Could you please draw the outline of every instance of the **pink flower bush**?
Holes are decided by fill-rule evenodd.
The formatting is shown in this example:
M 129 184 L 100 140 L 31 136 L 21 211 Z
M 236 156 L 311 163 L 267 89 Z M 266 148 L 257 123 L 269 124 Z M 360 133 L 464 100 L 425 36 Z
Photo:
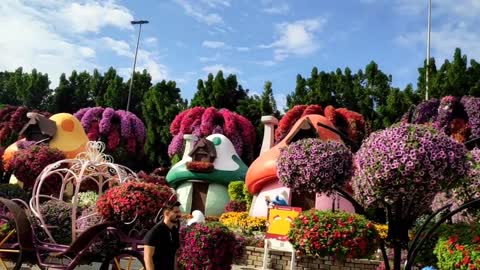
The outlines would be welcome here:
M 168 152 L 169 156 L 182 155 L 184 150 L 183 138 L 184 134 L 193 134 L 198 138 L 217 133 L 222 134 L 229 138 L 232 142 L 238 154 L 247 161 L 253 159 L 253 148 L 255 144 L 256 137 L 255 129 L 249 120 L 242 116 L 225 109 L 218 110 L 212 107 L 209 108 L 195 107 L 184 111 L 177 115 L 171 124 L 170 128 L 170 132 L 173 138 L 168 148 Z
M 203 269 L 222 270 L 230 270 L 234 259 L 242 257 L 244 251 L 244 239 L 236 237 L 234 233 L 224 226 L 218 223 L 197 224 L 191 226 L 182 228 L 180 232 L 180 241 L 181 241 L 179 253 L 178 262 L 180 269 L 191 270 Z
M 281 150 L 280 155 L 277 161 L 277 174 L 280 181 L 285 185 L 296 191 L 321 192 L 331 193 L 334 185 L 342 186 L 352 177 L 352 154 L 348 148 L 340 142 L 332 141 L 323 141 L 319 139 L 304 139 L 293 143 Z

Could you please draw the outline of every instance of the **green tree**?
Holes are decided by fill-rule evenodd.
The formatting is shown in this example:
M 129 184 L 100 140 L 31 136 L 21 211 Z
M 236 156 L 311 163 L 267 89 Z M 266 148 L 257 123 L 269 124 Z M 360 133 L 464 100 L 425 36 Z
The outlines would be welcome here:
M 106 107 L 111 107 L 115 109 L 126 109 L 126 100 L 128 93 L 125 95 L 126 88 L 123 83 L 123 79 L 117 74 L 116 70 L 111 67 L 105 74 L 103 79 L 102 86 L 100 92 L 103 93 L 103 98 L 101 106 Z
M 264 89 L 260 99 L 260 103 L 262 114 L 263 115 L 274 115 L 278 117 L 279 113 L 276 106 L 276 102 L 274 98 L 272 87 L 272 83 L 270 81 L 266 81 L 264 85 Z
M 170 160 L 168 156 L 168 146 L 172 138 L 169 131 L 170 124 L 178 113 L 187 108 L 187 102 L 181 98 L 180 89 L 176 87 L 176 83 L 173 81 L 167 81 L 163 80 L 152 87 L 145 93 L 142 104 L 142 110 L 147 132 L 147 136 L 145 146 L 145 153 L 153 168 L 170 164 Z
M 296 78 L 296 87 L 294 91 L 294 93 L 287 95 L 287 108 L 290 109 L 296 105 L 305 104 L 311 104 L 307 102 L 307 96 L 308 92 L 306 80 L 299 74 L 298 74 Z
M 139 72 L 135 72 L 131 95 L 130 106 L 129 110 L 133 113 L 142 118 L 142 109 L 141 102 L 143 99 L 144 95 L 152 86 L 152 78 L 145 68 L 141 73 Z M 126 109 L 128 97 L 128 90 L 130 86 L 130 78 L 125 84 L 125 93 L 123 93 L 124 98 L 122 98 L 122 103 L 124 99 L 123 108 L 119 107 L 122 109 Z

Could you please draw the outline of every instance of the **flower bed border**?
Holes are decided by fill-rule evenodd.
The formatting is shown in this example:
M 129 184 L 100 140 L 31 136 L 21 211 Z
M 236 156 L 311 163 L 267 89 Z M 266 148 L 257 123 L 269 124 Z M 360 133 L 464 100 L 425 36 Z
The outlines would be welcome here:
M 296 269 L 314 269 L 337 270 L 375 270 L 381 261 L 363 259 L 347 260 L 345 263 L 335 262 L 331 259 L 327 258 L 319 258 L 303 257 L 296 261 Z M 251 267 L 261 267 L 263 263 L 263 259 L 264 249 L 262 248 L 247 246 L 246 249 L 246 253 L 241 259 L 234 262 L 239 265 L 243 265 Z M 270 250 L 269 253 L 269 262 L 268 269 L 290 269 L 290 265 L 291 253 L 287 252 Z

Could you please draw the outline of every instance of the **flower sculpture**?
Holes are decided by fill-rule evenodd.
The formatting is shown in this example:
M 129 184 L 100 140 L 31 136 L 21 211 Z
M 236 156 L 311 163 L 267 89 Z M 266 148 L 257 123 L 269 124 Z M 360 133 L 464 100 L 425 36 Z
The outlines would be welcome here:
M 18 139 L 19 133 L 24 125 L 28 122 L 27 112 L 29 112 L 28 108 L 21 106 L 18 107 L 16 106 L 7 105 L 0 110 L 0 146 L 7 146 L 14 142 Z M 46 112 L 41 112 L 39 113 L 47 117 L 50 117 L 50 113 Z
M 319 139 L 304 139 L 293 143 L 281 150 L 280 155 L 277 161 L 277 172 L 279 180 L 286 186 L 296 191 L 306 191 L 312 193 L 319 193 L 324 192 L 328 194 L 332 191 L 334 185 L 343 186 L 347 180 L 348 182 L 352 175 L 352 154 L 348 148 L 343 144 L 336 141 L 323 141 Z
M 82 125 L 86 132 L 88 137 L 91 141 L 95 141 L 99 140 L 105 142 L 108 151 L 113 152 L 120 147 L 126 150 L 127 153 L 131 156 L 138 156 L 139 153 L 143 153 L 143 149 L 145 141 L 146 135 L 145 127 L 142 121 L 133 113 L 122 110 L 115 110 L 111 108 L 94 107 L 92 108 L 82 108 L 73 115 L 80 120 Z
M 436 99 L 425 101 L 417 105 L 411 116 L 410 122 L 414 124 L 423 124 L 430 125 L 442 132 L 450 136 L 454 139 L 460 142 L 465 142 L 480 137 L 480 98 L 469 96 L 458 97 L 446 96 L 440 100 Z M 408 122 L 407 115 L 405 115 L 402 122 Z
M 207 108 L 195 107 L 179 113 L 172 122 L 170 128 L 170 132 L 173 137 L 168 149 L 169 156 L 182 155 L 184 147 L 183 145 L 184 135 L 189 134 L 193 134 L 198 138 L 207 136 L 213 134 L 223 134 L 233 143 L 236 151 L 244 159 L 249 160 L 253 158 L 253 148 L 255 144 L 255 129 L 249 120 L 240 115 L 225 109 L 218 110 L 212 107 Z

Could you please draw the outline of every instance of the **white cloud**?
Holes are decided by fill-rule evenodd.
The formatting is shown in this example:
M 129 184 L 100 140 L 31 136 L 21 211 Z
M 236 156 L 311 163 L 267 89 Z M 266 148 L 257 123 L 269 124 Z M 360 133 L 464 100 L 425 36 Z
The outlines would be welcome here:
M 145 42 L 146 45 L 150 46 L 154 46 L 158 44 L 158 39 L 154 37 L 150 37 L 146 38 L 144 42 Z
M 263 12 L 271 14 L 287 14 L 290 10 L 290 8 L 288 4 L 286 3 L 276 3 L 275 1 L 275 3 L 268 7 L 262 9 Z
M 211 41 L 205 40 L 207 41 L 203 41 L 202 46 L 207 47 L 205 48 L 210 48 L 214 49 L 221 48 L 225 46 L 225 43 L 220 41 Z
M 220 70 L 222 70 L 224 74 L 239 74 L 241 73 L 237 68 L 220 64 L 214 64 L 216 65 L 211 65 L 203 67 L 202 70 L 203 71 L 206 73 L 210 73 L 215 74 Z
M 201 0 L 199 1 L 207 5 L 211 8 L 216 8 L 220 6 L 230 7 L 231 5 L 230 0 Z
M 213 56 L 211 57 L 199 57 L 199 61 L 202 62 L 214 62 L 218 60 L 220 56 L 218 53 Z
M 237 47 L 237 51 L 244 52 L 250 51 L 250 48 L 248 47 Z
M 255 62 L 256 64 L 268 67 L 273 66 L 277 64 L 277 62 L 270 60 L 266 60 L 264 61 L 259 61 Z
M 177 3 L 182 7 L 187 15 L 192 17 L 198 21 L 204 23 L 208 25 L 212 25 L 223 24 L 223 19 L 219 14 L 210 12 L 206 8 L 196 5 L 194 6 L 193 4 L 186 0 L 173 0 Z
M 130 46 L 126 41 L 120 40 L 116 40 L 112 38 L 108 37 L 103 37 L 102 40 L 106 46 L 106 47 L 111 49 L 112 50 L 120 56 L 133 57 L 133 52 L 130 47 Z
M 320 43 L 315 34 L 321 31 L 326 22 L 326 18 L 318 18 L 314 19 L 296 21 L 291 23 L 283 23 L 276 26 L 277 40 L 269 44 L 258 46 L 261 48 L 270 48 L 274 49 L 274 59 L 277 61 L 281 61 L 292 55 L 302 55 L 300 56 L 308 55 L 316 51 L 320 47 Z
M 52 82 L 51 87 L 56 87 L 61 73 L 69 73 L 73 70 L 85 70 L 90 71 L 94 68 L 103 68 L 98 63 L 97 55 L 99 51 L 112 50 L 117 54 L 133 60 L 133 51 L 127 42 L 103 36 L 101 31 L 107 26 L 118 29 L 132 31 L 129 21 L 133 17 L 128 9 L 117 4 L 115 0 L 104 1 L 96 0 L 80 0 L 74 3 L 70 1 L 40 0 L 1 0 L 0 5 L 0 35 L 0 70 L 13 70 L 19 67 L 29 70 L 35 68 L 43 73 L 47 73 Z M 156 53 L 144 50 L 139 52 L 138 68 L 147 68 L 154 78 L 164 78 L 167 74 L 167 68 L 160 63 Z M 130 78 L 131 67 L 127 73 Z
M 111 1 L 90 1 L 82 4 L 78 3 L 71 3 L 65 6 L 57 13 L 58 17 L 66 22 L 70 26 L 73 31 L 81 33 L 90 32 L 99 32 L 102 27 L 109 26 L 126 29 L 132 29 L 130 22 L 134 18 L 127 8 L 116 4 Z

